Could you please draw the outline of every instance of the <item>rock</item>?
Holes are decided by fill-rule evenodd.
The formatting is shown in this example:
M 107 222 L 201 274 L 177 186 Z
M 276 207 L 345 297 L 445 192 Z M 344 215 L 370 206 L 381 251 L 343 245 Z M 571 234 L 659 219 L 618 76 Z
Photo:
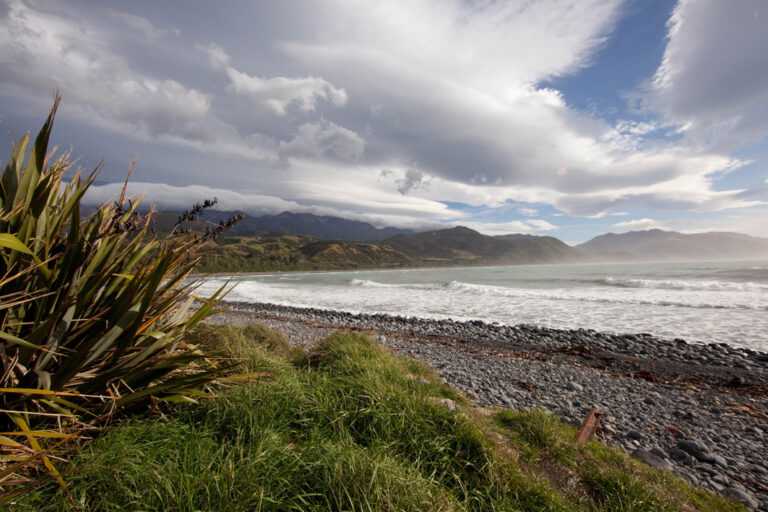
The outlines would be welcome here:
M 676 461 L 681 462 L 691 458 L 689 454 L 677 447 L 674 447 L 669 450 L 670 459 L 671 458 Z
M 695 486 L 699 485 L 699 482 L 697 478 L 692 474 L 686 471 L 678 470 L 678 474 L 685 478 L 691 484 Z
M 728 486 L 723 492 L 724 495 L 734 500 L 742 503 L 752 510 L 756 510 L 760 505 L 756 498 L 747 491 L 738 488 L 733 486 Z
M 639 448 L 631 453 L 631 456 L 639 460 L 652 467 L 668 471 L 674 470 L 672 464 L 658 456 L 643 448 Z
M 584 387 L 579 384 L 575 382 L 571 381 L 569 381 L 566 386 L 566 389 L 572 391 L 583 391 Z
M 635 430 L 630 430 L 627 434 L 628 439 L 641 440 L 644 436 L 639 432 Z
M 429 385 L 430 383 L 427 379 L 421 378 L 417 380 L 416 379 L 416 383 L 422 385 Z
M 686 452 L 701 462 L 713 462 L 713 455 L 710 449 L 702 441 L 693 439 L 695 440 L 681 440 L 678 444 L 678 448 Z
M 712 459 L 713 463 L 724 468 L 728 466 L 728 463 L 726 459 L 720 455 L 714 454 L 713 456 L 712 454 Z
M 449 411 L 454 411 L 460 409 L 460 406 L 457 404 L 452 400 L 447 398 L 442 398 L 444 399 L 434 399 L 433 403 L 447 407 Z

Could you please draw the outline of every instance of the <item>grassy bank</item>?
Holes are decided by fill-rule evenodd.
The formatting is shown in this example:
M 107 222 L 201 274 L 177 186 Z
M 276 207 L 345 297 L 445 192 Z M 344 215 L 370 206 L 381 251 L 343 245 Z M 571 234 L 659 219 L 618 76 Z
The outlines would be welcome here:
M 77 455 L 66 477 L 72 496 L 82 510 L 243 510 L 479 510 L 733 511 L 745 509 L 704 491 L 695 490 L 669 474 L 653 470 L 593 441 L 582 447 L 572 445 L 573 429 L 542 412 L 473 410 L 461 395 L 441 382 L 433 370 L 408 358 L 396 357 L 365 336 L 355 333 L 336 333 L 322 342 L 311 354 L 292 348 L 278 335 L 259 326 L 244 328 L 206 328 L 193 334 L 208 347 L 243 360 L 250 371 L 257 372 L 258 381 L 226 388 L 219 399 L 177 406 L 161 416 L 145 417 L 110 429 Z M 59 487 L 52 485 L 11 506 L 13 510 L 69 510 L 68 500 Z

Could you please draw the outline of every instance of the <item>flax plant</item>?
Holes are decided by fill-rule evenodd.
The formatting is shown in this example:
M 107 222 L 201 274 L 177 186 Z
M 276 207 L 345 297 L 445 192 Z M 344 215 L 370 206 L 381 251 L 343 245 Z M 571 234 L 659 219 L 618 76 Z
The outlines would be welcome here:
M 0 180 L 0 415 L 0 505 L 49 478 L 65 483 L 56 468 L 62 444 L 89 434 L 118 415 L 156 407 L 159 401 L 189 401 L 209 394 L 206 385 L 230 371 L 226 364 L 206 355 L 184 341 L 183 333 L 217 310 L 217 304 L 227 291 L 223 288 L 197 308 L 192 308 L 195 284 L 186 279 L 196 263 L 205 238 L 186 235 L 159 240 L 149 232 L 150 215 L 139 215 L 136 203 L 125 199 L 125 188 L 116 203 L 102 205 L 83 220 L 79 204 L 99 170 L 85 177 L 74 171 L 69 154 L 48 154 L 48 141 L 59 100 L 58 96 L 48 118 L 27 155 L 29 133 L 16 143 Z

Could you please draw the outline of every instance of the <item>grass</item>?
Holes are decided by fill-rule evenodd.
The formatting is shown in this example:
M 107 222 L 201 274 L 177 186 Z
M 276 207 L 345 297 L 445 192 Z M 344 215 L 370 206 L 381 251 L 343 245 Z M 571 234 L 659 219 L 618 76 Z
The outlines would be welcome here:
M 409 359 L 395 356 L 362 334 L 341 332 L 328 337 L 311 354 L 290 347 L 283 337 L 258 325 L 244 328 L 221 327 L 197 330 L 194 341 L 246 361 L 247 369 L 262 376 L 254 383 L 231 385 L 219 399 L 179 406 L 164 415 L 135 420 L 110 429 L 81 450 L 66 476 L 69 489 L 81 510 L 243 511 L 258 510 L 442 510 L 446 511 L 571 510 L 639 511 L 674 510 L 737 511 L 743 508 L 627 458 L 623 453 L 593 442 L 581 447 L 572 446 L 573 429 L 540 411 L 486 411 L 473 409 L 458 392 L 442 384 L 433 369 Z M 49 486 L 13 505 L 15 511 L 69 510 L 67 499 L 56 486 Z M 460 406 L 453 412 L 438 401 L 450 399 Z

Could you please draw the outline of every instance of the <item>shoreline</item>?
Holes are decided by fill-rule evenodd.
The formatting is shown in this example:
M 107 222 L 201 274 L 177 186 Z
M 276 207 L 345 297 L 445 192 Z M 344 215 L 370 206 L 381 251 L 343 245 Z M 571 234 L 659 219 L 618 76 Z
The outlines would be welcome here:
M 329 310 L 230 301 L 221 303 L 230 310 L 210 320 L 215 323 L 241 323 L 260 322 L 283 332 L 291 343 L 307 347 L 336 329 L 362 330 L 396 353 L 424 361 L 437 370 L 447 382 L 466 393 L 478 407 L 544 408 L 571 424 L 579 424 L 594 405 L 605 409 L 600 440 L 624 448 L 649 464 L 672 471 L 691 482 L 727 494 L 746 493 L 768 512 L 768 459 L 764 440 L 768 430 L 768 353 L 721 344 L 690 344 L 681 339 L 665 340 L 646 334 L 613 334 L 584 329 L 568 330 L 522 325 L 489 324 L 478 320 L 463 322 L 371 314 L 355 314 Z
M 618 265 L 625 264 L 629 265 L 663 263 L 680 263 L 755 262 L 766 263 L 766 258 L 746 259 L 734 258 L 736 259 L 707 259 L 693 260 L 689 259 L 649 260 L 597 260 L 562 262 L 503 264 L 475 265 L 418 266 L 396 267 L 365 267 L 345 269 L 283 270 L 244 272 L 200 272 L 192 273 L 187 277 L 196 279 L 208 277 L 215 277 L 281 274 L 328 273 L 391 271 L 428 270 L 463 269 L 473 269 L 507 267 L 545 266 L 552 265 L 601 265 L 605 264 Z

